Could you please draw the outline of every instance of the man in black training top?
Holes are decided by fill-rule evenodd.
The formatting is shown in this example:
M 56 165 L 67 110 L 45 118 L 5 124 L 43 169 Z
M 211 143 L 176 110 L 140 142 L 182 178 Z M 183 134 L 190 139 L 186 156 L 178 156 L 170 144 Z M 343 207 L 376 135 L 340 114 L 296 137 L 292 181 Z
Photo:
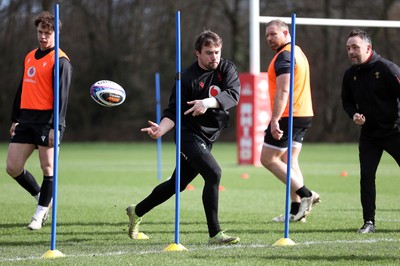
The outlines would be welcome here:
M 240 241 L 239 237 L 233 237 L 226 234 L 221 230 L 218 217 L 219 187 L 221 176 L 221 169 L 211 152 L 212 146 L 219 136 L 222 130 L 228 126 L 229 120 L 228 110 L 238 104 L 240 93 L 240 82 L 235 65 L 229 61 L 221 58 L 222 40 L 217 34 L 211 31 L 204 31 L 197 38 L 195 45 L 195 53 L 198 60 L 181 73 L 181 109 L 182 113 L 181 124 L 181 148 L 180 191 L 184 190 L 189 183 L 199 174 L 204 178 L 204 185 L 202 199 L 208 226 L 209 238 L 208 244 L 235 244 Z M 140 223 L 144 214 L 167 200 L 175 194 L 175 170 L 170 179 L 160 184 L 151 192 L 149 196 L 136 205 L 132 205 L 127 208 L 127 214 L 130 220 L 129 235 L 133 240 L 137 238 Z M 158 139 L 175 126 L 176 114 L 176 92 L 174 87 L 168 106 L 164 111 L 162 120 L 159 125 L 149 120 L 149 127 L 141 129 L 153 139 Z

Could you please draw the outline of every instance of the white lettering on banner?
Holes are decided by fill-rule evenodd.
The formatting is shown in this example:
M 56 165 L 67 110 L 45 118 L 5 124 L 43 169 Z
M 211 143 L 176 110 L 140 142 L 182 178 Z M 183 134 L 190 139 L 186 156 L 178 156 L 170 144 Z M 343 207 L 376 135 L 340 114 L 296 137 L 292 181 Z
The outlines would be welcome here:
M 266 79 L 261 79 L 257 85 L 257 86 L 259 93 L 257 95 L 260 99 L 265 100 L 268 98 L 268 83 Z
M 252 157 L 252 153 L 253 143 L 251 134 L 250 130 L 253 125 L 253 116 L 252 118 L 253 110 L 253 104 L 251 103 L 243 103 L 241 104 L 240 113 L 240 127 L 243 131 L 240 140 L 239 145 L 240 149 L 239 154 L 241 160 L 250 160 Z
M 242 84 L 241 95 L 244 96 L 250 96 L 254 93 L 253 92 L 251 88 L 251 84 L 247 83 L 243 83 L 245 84 Z

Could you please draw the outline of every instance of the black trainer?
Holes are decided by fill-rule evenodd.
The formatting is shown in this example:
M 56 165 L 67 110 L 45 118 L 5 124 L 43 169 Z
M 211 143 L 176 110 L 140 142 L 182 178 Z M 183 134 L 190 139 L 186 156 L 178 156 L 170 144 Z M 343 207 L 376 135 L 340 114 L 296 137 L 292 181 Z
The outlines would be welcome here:
M 366 234 L 367 233 L 374 233 L 375 231 L 375 226 L 372 221 L 366 221 L 362 227 L 358 230 L 358 233 Z

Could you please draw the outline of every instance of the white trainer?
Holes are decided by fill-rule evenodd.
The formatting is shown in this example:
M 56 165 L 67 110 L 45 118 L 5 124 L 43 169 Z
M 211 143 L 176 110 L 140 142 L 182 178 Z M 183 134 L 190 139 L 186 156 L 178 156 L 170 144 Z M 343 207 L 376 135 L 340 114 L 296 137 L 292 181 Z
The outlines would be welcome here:
M 28 229 L 33 230 L 39 230 L 43 227 L 42 226 L 43 219 L 38 219 L 34 217 L 32 217 L 31 222 L 27 227 Z
M 319 194 L 313 191 L 311 191 L 312 195 L 309 197 L 305 197 L 301 199 L 301 203 L 299 208 L 299 212 L 295 215 L 293 219 L 296 221 L 298 221 L 304 217 L 305 217 L 310 213 L 312 209 L 317 203 L 321 202 Z
M 303 217 L 299 220 L 294 220 L 295 215 L 291 214 L 290 213 L 289 222 L 297 222 L 306 223 L 306 217 Z M 285 221 L 285 215 L 283 214 L 279 216 L 273 218 L 272 221 L 278 223 L 284 223 Z
M 49 202 L 48 209 L 46 211 L 42 220 L 42 226 L 46 224 L 44 223 L 49 219 L 49 215 L 51 211 L 53 202 L 53 199 L 51 199 L 50 204 Z

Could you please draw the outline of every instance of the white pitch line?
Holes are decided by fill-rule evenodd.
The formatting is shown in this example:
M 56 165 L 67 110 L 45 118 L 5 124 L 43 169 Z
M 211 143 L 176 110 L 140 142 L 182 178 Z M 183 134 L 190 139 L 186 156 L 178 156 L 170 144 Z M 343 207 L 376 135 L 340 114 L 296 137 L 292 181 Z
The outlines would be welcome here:
M 350 244 L 357 243 L 361 244 L 365 243 L 369 243 L 386 242 L 400 242 L 400 240 L 398 239 L 393 239 L 389 238 L 391 239 L 376 239 L 358 240 L 345 240 L 327 241 L 308 241 L 301 244 L 306 245 L 323 244 L 342 243 L 352 243 Z
M 380 239 L 353 240 L 345 240 L 323 241 L 308 241 L 296 244 L 297 245 L 311 245 L 332 244 L 341 243 L 348 244 L 352 244 L 356 243 L 360 244 L 367 243 L 390 242 L 400 242 L 400 239 L 384 238 Z M 149 254 L 163 253 L 167 251 L 161 250 L 148 250 L 146 251 L 122 251 L 110 252 L 94 254 L 80 254 L 66 255 L 65 257 L 73 258 L 84 257 L 103 256 L 101 257 L 110 256 L 116 256 L 130 254 L 142 255 Z M 252 249 L 257 248 L 268 248 L 275 247 L 271 244 L 252 244 L 248 245 L 244 244 L 239 244 L 235 245 L 229 245 L 219 246 L 217 245 L 201 247 L 195 246 L 188 248 L 189 252 L 191 251 L 208 250 L 231 249 L 250 248 Z M 0 258 L 0 262 L 9 262 L 24 261 L 44 259 L 41 257 L 26 257 L 24 258 L 19 257 L 15 258 Z

